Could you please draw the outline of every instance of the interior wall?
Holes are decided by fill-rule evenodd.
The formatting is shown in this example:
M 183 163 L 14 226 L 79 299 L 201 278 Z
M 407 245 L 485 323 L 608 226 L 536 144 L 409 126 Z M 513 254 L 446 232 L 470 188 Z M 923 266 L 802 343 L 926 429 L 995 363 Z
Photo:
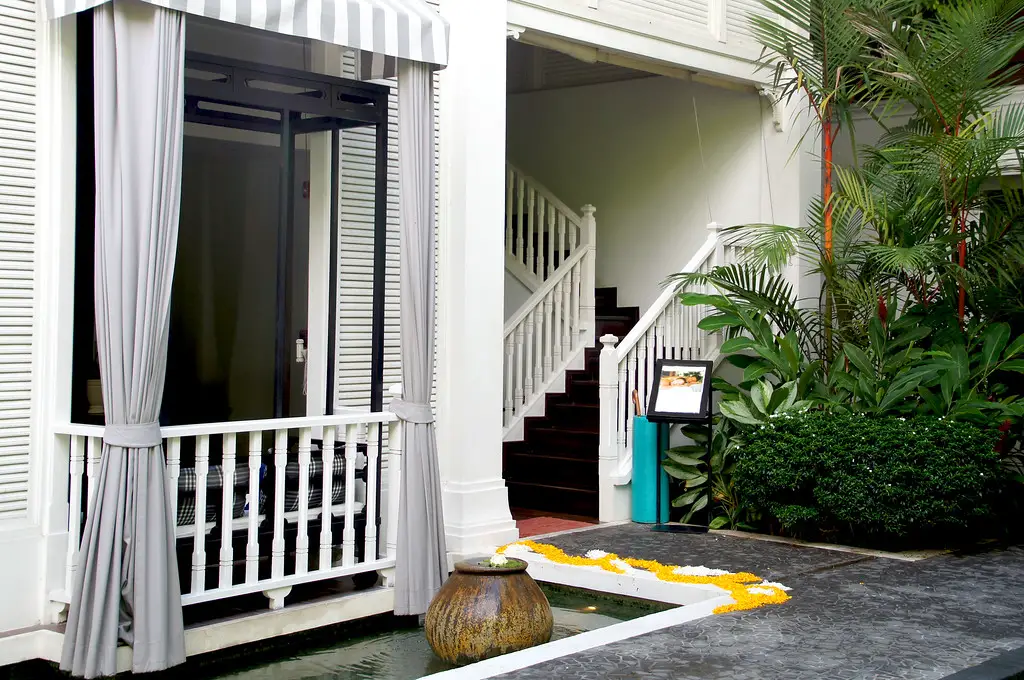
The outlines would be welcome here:
M 508 158 L 574 209 L 591 202 L 597 209 L 597 286 L 618 286 L 620 304 L 646 308 L 658 297 L 664 278 L 683 267 L 707 237 L 707 222 L 730 225 L 762 221 L 761 199 L 767 185 L 761 138 L 762 106 L 757 95 L 661 77 L 508 96 Z
M 504 273 L 504 317 L 506 321 L 521 308 L 524 303 L 529 299 L 532 294 L 530 290 L 517 278 L 506 269 Z

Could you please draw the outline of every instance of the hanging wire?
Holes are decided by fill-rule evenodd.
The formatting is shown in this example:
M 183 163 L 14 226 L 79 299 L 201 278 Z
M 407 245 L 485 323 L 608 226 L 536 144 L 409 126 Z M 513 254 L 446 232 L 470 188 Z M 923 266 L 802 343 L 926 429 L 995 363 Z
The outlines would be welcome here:
M 702 139 L 699 126 L 699 120 L 695 95 L 692 98 L 695 120 L 695 125 L 701 162 L 702 172 L 704 179 L 704 191 L 709 223 L 714 222 L 712 214 L 708 188 L 709 177 L 707 171 L 703 150 Z
M 768 154 L 764 126 L 764 107 L 763 96 L 758 98 L 761 116 L 759 121 L 760 125 L 760 132 L 766 177 L 770 212 L 771 223 L 775 225 L 774 202 L 774 198 L 771 183 L 771 174 L 768 159 Z

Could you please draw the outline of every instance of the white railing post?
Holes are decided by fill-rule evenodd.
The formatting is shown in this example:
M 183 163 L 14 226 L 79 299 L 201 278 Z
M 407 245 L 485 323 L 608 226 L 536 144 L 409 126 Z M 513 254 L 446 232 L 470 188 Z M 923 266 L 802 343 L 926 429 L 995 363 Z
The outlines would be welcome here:
M 716 222 L 711 222 L 706 226 L 710 237 L 714 239 L 714 249 L 712 257 L 712 265 L 716 267 L 726 265 L 724 246 L 725 245 L 720 233 L 720 225 Z
M 389 424 L 388 443 L 388 481 L 387 512 L 385 521 L 386 541 L 386 558 L 390 560 L 396 559 L 397 553 L 398 527 L 398 520 L 400 509 L 400 489 L 402 473 L 403 431 L 403 424 L 401 420 L 394 420 Z M 383 571 L 384 585 L 394 587 L 394 569 L 388 569 Z M 402 384 L 396 384 L 389 391 L 393 399 L 402 397 Z
M 728 263 L 726 258 L 725 243 L 721 233 L 721 226 L 716 222 L 710 222 L 707 226 L 709 237 L 714 240 L 714 248 L 711 260 L 712 267 L 724 266 Z M 705 352 L 702 358 L 706 358 L 711 355 L 717 353 L 717 349 L 724 341 L 722 330 L 718 330 L 711 334 L 707 339 L 711 345 L 704 348 Z M 708 308 L 701 306 L 702 313 L 701 318 L 707 315 Z M 702 286 L 702 292 L 708 293 L 707 286 Z M 696 332 L 695 328 L 692 332 Z
M 596 210 L 593 205 L 587 205 L 582 208 L 581 237 L 581 242 L 587 249 L 583 262 L 583 270 L 581 284 L 580 319 L 581 332 L 585 335 L 584 341 L 587 347 L 593 347 L 596 343 L 596 304 L 595 300 L 596 244 L 597 233 L 595 214 Z
M 615 486 L 613 478 L 619 467 L 619 448 L 616 440 L 621 409 L 618 403 L 619 391 L 618 359 L 615 345 L 618 341 L 617 337 L 609 334 L 599 338 L 602 345 L 599 362 L 599 395 L 600 405 L 599 412 L 600 426 L 599 449 L 599 517 L 601 521 L 611 521 L 614 511 L 614 502 Z

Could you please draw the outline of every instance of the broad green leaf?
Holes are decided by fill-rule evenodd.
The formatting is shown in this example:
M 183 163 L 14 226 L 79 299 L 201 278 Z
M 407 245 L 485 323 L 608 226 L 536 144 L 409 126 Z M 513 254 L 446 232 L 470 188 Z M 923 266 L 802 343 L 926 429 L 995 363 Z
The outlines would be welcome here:
M 724 401 L 720 403 L 719 408 L 722 414 L 726 417 L 737 422 L 748 425 L 758 425 L 763 422 L 755 417 L 749 408 L 740 400 Z
M 859 348 L 849 343 L 845 343 L 843 349 L 843 353 L 850 361 L 853 366 L 862 373 L 874 377 L 875 373 L 875 369 L 867 355 Z
M 795 381 L 791 381 L 782 385 L 774 391 L 768 404 L 766 410 L 767 414 L 775 413 L 780 410 L 784 410 L 796 400 L 796 385 Z
M 927 337 L 932 332 L 930 328 L 923 326 L 918 326 L 909 330 L 898 337 L 891 343 L 891 348 L 896 349 L 900 348 Z
M 661 464 L 666 473 L 675 478 L 686 481 L 703 477 L 702 473 L 689 466 L 682 466 L 672 460 L 667 460 Z
M 942 401 L 933 391 L 925 387 L 918 387 L 917 391 L 922 400 L 929 409 L 936 415 L 944 415 L 946 410 Z
M 744 370 L 743 377 L 744 382 L 748 382 L 752 383 L 757 381 L 763 376 L 772 372 L 773 368 L 770 363 L 758 358 L 756 363 L 752 363 Z
M 745 369 L 753 363 L 763 361 L 761 358 L 749 355 L 741 354 L 732 354 L 725 357 L 725 361 L 741 369 Z
M 698 324 L 699 329 L 709 332 L 713 332 L 721 329 L 740 325 L 741 321 L 739 317 L 734 314 L 728 313 L 720 313 L 703 318 Z
M 795 331 L 791 331 L 785 337 L 780 340 L 780 350 L 783 357 L 788 363 L 790 371 L 787 375 L 787 379 L 795 379 L 798 375 L 800 367 L 800 356 L 798 340 Z
M 688 479 L 685 482 L 685 487 L 688 489 L 699 487 L 707 483 L 708 479 L 707 475 L 700 475 L 700 476 Z
M 891 408 L 895 405 L 900 403 L 915 390 L 921 381 L 921 376 L 908 373 L 905 373 L 894 379 L 878 404 L 879 411 L 884 412 Z
M 664 452 L 671 460 L 682 466 L 690 466 L 695 470 L 704 463 L 698 459 L 683 455 L 671 449 Z
M 868 336 L 871 344 L 871 348 L 877 357 L 881 357 L 885 355 L 886 347 L 886 332 L 880 319 L 876 316 L 869 321 L 868 330 Z
M 1010 371 L 1020 373 L 1024 373 L 1024 359 L 1016 359 L 1004 362 L 999 367 L 1000 370 Z
M 693 489 L 683 494 L 672 500 L 671 505 L 677 508 L 690 506 L 693 503 L 704 493 L 702 489 Z
M 771 384 L 766 380 L 762 380 L 757 383 L 751 391 L 750 397 L 756 409 L 761 413 L 766 414 L 770 414 L 769 405 L 771 402 L 774 390 Z
M 797 381 L 794 397 L 802 397 L 808 394 L 811 386 L 817 381 L 822 368 L 822 364 L 820 360 L 811 363 L 802 371 Z
M 724 341 L 719 351 L 723 354 L 731 354 L 749 349 L 755 345 L 754 341 L 750 338 L 745 336 L 741 336 Z
M 692 292 L 685 292 L 680 297 L 680 301 L 683 305 L 687 306 L 708 305 L 717 308 L 722 308 L 728 310 L 734 307 L 733 303 L 726 297 L 721 295 L 715 295 Z
M 694 502 L 690 509 L 683 518 L 683 523 L 689 522 L 696 513 L 704 509 L 707 505 L 707 494 L 703 495 Z
M 1003 355 L 1005 359 L 1011 359 L 1024 352 L 1024 335 L 1020 335 L 1009 345 Z
M 1009 325 L 1005 323 L 994 323 L 989 326 L 982 337 L 982 344 L 981 359 L 982 365 L 985 370 L 989 370 L 1000 358 L 1006 346 L 1011 334 Z
M 729 521 L 727 517 L 723 516 L 718 516 L 711 520 L 709 524 L 709 529 L 716 530 L 720 529 L 729 525 Z

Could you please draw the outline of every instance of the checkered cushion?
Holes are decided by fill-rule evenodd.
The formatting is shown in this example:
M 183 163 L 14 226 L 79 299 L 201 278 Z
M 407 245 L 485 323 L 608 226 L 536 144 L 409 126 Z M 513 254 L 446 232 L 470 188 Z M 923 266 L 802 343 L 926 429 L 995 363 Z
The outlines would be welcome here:
M 181 468 L 178 480 L 178 504 L 176 516 L 177 526 L 189 526 L 195 523 L 195 493 L 197 477 L 195 468 Z M 210 467 L 207 477 L 207 502 L 205 516 L 205 522 L 215 522 L 218 518 L 224 478 L 222 466 L 215 465 Z M 250 475 L 247 467 L 237 467 L 234 476 L 234 485 L 235 491 L 233 499 L 232 518 L 248 516 L 247 493 Z M 259 495 L 259 514 L 264 511 L 266 495 L 261 488 Z M 266 473 L 266 465 L 261 465 L 259 477 L 263 479 Z
M 322 477 L 318 476 L 310 481 L 308 493 L 308 508 L 322 508 Z M 343 476 L 333 475 L 332 480 L 330 506 L 340 504 L 344 499 L 345 481 Z M 297 485 L 289 484 L 285 490 L 285 512 L 294 512 L 298 510 L 300 497 Z

